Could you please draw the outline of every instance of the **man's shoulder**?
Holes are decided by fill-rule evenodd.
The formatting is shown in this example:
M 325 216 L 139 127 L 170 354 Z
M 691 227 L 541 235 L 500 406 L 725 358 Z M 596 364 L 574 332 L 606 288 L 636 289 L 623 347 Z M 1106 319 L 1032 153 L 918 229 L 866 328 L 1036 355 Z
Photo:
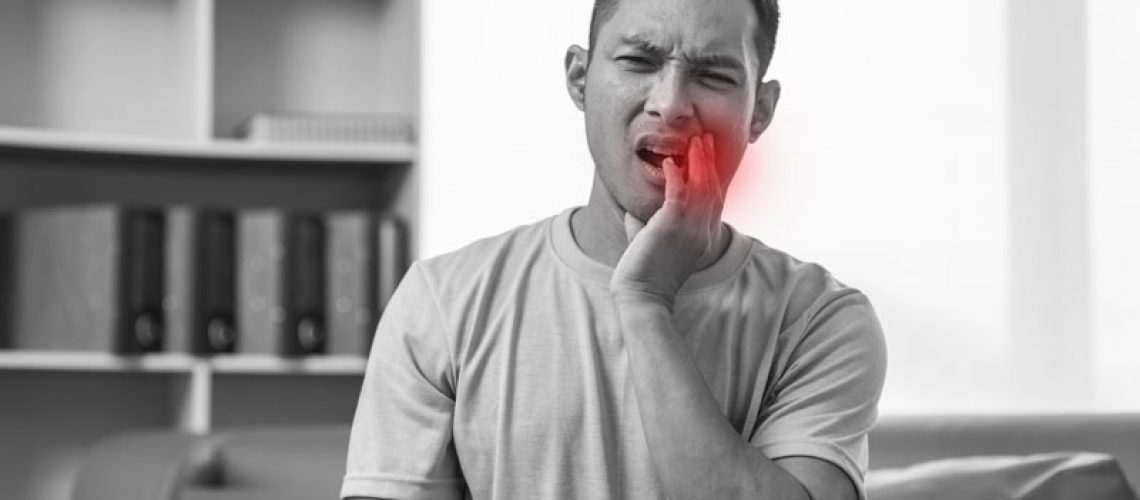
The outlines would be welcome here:
M 886 352 L 883 330 L 871 300 L 862 290 L 839 280 L 822 264 L 798 258 L 787 252 L 756 241 L 753 247 L 745 273 L 752 275 L 754 286 L 763 287 L 754 295 L 762 300 L 760 307 L 767 313 L 779 318 L 778 328 L 779 334 L 778 349 L 787 353 L 787 359 L 809 356 L 826 356 L 827 352 L 860 353 L 865 367 L 879 369 L 885 366 Z
M 840 280 L 822 263 L 800 258 L 787 251 L 769 245 L 755 238 L 751 238 L 753 242 L 750 255 L 746 263 L 758 274 L 768 296 L 779 298 L 789 319 L 796 319 L 831 302 L 847 297 L 867 301 L 863 291 Z
M 795 287 L 810 287 L 821 288 L 825 287 L 842 288 L 850 288 L 834 276 L 829 269 L 822 264 L 811 260 L 803 259 L 789 252 L 769 245 L 758 239 L 745 235 L 743 236 L 752 240 L 751 251 L 747 264 L 757 268 L 762 272 L 770 286 L 778 288 Z

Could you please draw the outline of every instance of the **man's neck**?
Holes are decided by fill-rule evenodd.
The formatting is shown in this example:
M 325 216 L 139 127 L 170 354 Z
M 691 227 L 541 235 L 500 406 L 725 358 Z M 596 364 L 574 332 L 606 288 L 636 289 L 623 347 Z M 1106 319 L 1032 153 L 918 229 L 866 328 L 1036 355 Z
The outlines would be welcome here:
M 575 242 L 588 257 L 614 268 L 628 245 L 628 241 L 624 226 L 624 210 L 619 206 L 596 175 L 588 204 L 572 214 L 570 225 Z
M 618 205 L 599 178 L 595 174 L 593 186 L 588 204 L 573 213 L 570 222 L 572 235 L 577 245 L 587 256 L 612 268 L 616 266 L 628 245 L 624 222 L 625 211 Z M 722 224 L 721 240 L 716 247 L 718 252 L 705 258 L 698 269 L 704 269 L 712 265 L 727 251 L 731 238 L 728 228 Z

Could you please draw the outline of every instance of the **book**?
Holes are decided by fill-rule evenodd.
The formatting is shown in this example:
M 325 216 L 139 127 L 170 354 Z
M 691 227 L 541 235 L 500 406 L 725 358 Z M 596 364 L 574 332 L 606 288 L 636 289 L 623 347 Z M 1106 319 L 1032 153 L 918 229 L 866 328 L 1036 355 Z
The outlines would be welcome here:
M 328 255 L 326 271 L 328 276 L 328 302 L 326 306 L 329 321 L 328 354 L 366 355 L 379 310 L 376 273 L 377 260 L 376 215 L 369 210 L 334 211 L 327 215 L 326 221 L 328 232 Z
M 164 218 L 161 210 L 110 205 L 62 206 L 23 209 L 12 214 L 10 231 L 12 245 L 10 329 L 5 347 L 20 349 L 68 350 L 88 350 L 132 354 L 162 350 L 165 337 L 164 311 L 162 306 L 164 282 Z
M 204 355 L 235 352 L 237 339 L 236 308 L 236 224 L 233 212 L 184 206 L 170 207 L 167 212 L 167 284 L 164 305 L 167 314 L 168 334 L 167 351 Z
M 238 136 L 251 142 L 262 143 L 303 143 L 412 144 L 415 139 L 411 116 L 393 114 L 305 113 L 257 113 L 250 118 L 238 129 Z
M 254 209 L 241 212 L 238 217 L 238 294 L 238 352 L 292 356 L 325 352 L 327 336 L 325 309 L 325 247 L 324 222 L 318 213 L 289 213 L 272 209 Z

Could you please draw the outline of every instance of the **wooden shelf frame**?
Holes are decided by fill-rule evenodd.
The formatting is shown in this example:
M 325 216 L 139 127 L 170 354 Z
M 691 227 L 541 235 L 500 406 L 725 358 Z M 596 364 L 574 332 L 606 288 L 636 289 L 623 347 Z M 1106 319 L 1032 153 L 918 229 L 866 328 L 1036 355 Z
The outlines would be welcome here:
M 343 163 L 401 164 L 416 162 L 417 150 L 414 144 L 260 144 L 231 139 L 218 139 L 194 141 L 59 131 L 50 131 L 0 126 L 0 148 L 33 150 L 47 152 L 99 154 L 194 160 L 238 160 L 262 162 L 285 162 L 310 163 L 315 166 Z
M 205 370 L 210 373 L 227 374 L 284 375 L 310 375 L 357 376 L 363 374 L 366 364 L 364 356 L 338 355 L 315 355 L 293 358 L 270 355 L 253 355 L 241 354 L 198 357 L 180 353 L 161 353 L 141 355 L 118 355 L 110 353 L 67 351 L 0 350 L 0 370 L 50 371 L 55 372 L 134 372 L 157 373 L 193 373 L 197 370 Z

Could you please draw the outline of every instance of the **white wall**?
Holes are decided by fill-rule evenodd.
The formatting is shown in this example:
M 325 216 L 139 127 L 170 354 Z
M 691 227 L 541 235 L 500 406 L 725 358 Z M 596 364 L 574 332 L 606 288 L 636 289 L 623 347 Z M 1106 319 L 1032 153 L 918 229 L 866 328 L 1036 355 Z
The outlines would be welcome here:
M 1008 351 L 1007 246 L 1005 154 L 1006 109 L 1003 41 L 1004 15 L 1000 2 L 977 0 L 943 3 L 884 0 L 856 2 L 821 0 L 813 2 L 782 2 L 783 22 L 771 76 L 783 81 L 784 95 L 768 140 L 771 145 L 758 162 L 760 173 L 734 188 L 735 204 L 726 216 L 749 233 L 800 258 L 820 262 L 842 281 L 866 291 L 875 305 L 888 337 L 890 364 L 882 408 L 888 412 L 914 409 L 953 410 L 967 404 L 997 408 L 1007 403 L 999 391 L 978 391 L 976 387 L 995 384 Z
M 1134 49 L 1140 46 L 1140 2 L 1125 0 L 1088 1 L 1089 65 L 1090 208 L 1092 259 L 1092 301 L 1095 338 L 1093 348 L 1095 362 L 1093 377 L 1097 404 L 1101 406 L 1140 409 L 1140 256 L 1140 95 L 1140 61 Z
M 1074 338 L 1092 351 L 1092 361 L 1059 366 L 1043 381 L 1034 378 L 1035 339 L 1025 337 L 1027 318 L 1015 318 L 1046 299 L 1015 308 L 1010 298 L 1032 286 L 1052 286 L 1050 279 L 1013 282 L 1013 269 L 1046 233 L 1017 231 L 1026 227 L 1013 214 L 1049 200 L 1012 201 L 1010 133 L 1010 110 L 1009 13 L 1006 2 L 974 0 L 946 3 L 899 0 L 819 0 L 812 2 L 782 1 L 783 24 L 770 76 L 782 80 L 784 92 L 773 127 L 751 151 L 729 197 L 726 219 L 747 233 L 805 260 L 821 262 L 843 281 L 869 293 L 887 332 L 891 358 L 882 408 L 884 412 L 955 412 L 1140 408 L 1137 307 L 1140 303 L 1140 234 L 1130 214 L 1140 215 L 1137 137 L 1139 109 L 1132 89 L 1140 88 L 1140 71 L 1129 47 L 1140 46 L 1138 7 L 1128 0 L 1105 0 L 1088 11 L 1090 57 L 1089 220 L 1065 227 L 1064 231 L 1088 232 L 1091 275 L 1093 331 L 1041 333 Z M 433 255 L 586 202 L 592 170 L 579 114 L 565 94 L 561 60 L 567 44 L 585 42 L 591 1 L 539 2 L 520 0 L 478 0 L 467 2 L 426 1 L 424 5 L 424 255 Z M 1042 356 L 1066 352 L 1047 337 L 1040 338 Z M 1053 385 L 1067 389 L 1043 400 L 1039 389 Z M 1070 378 L 1089 380 L 1092 386 L 1064 384 Z M 1049 0 L 1060 6 L 1078 0 Z
M 586 147 L 582 116 L 566 94 L 563 73 L 563 57 L 570 44 L 586 45 L 591 4 L 587 1 L 565 2 L 538 2 L 531 0 L 440 0 L 423 2 L 422 164 L 423 168 L 422 255 L 428 256 L 452 250 L 481 237 L 488 236 L 552 215 L 567 207 L 587 203 L 593 167 Z

